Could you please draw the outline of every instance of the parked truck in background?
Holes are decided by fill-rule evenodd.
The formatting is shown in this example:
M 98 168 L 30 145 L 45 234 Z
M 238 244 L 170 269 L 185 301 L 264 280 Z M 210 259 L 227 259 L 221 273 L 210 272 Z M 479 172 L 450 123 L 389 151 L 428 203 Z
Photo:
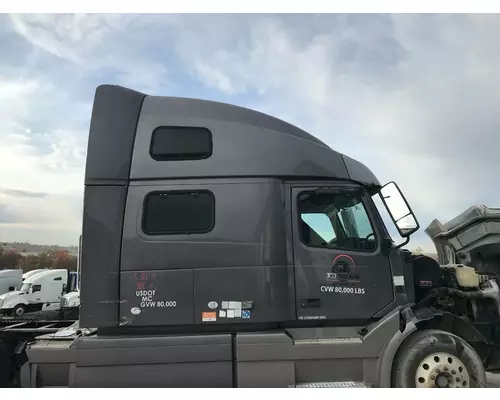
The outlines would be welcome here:
M 41 272 L 49 270 L 47 269 L 49 268 L 46 268 L 42 269 L 35 269 L 27 272 L 22 275 L 22 280 L 24 283 L 24 280 L 37 274 Z
M 0 312 L 5 315 L 11 315 L 19 317 L 29 312 L 44 311 L 55 311 L 59 310 L 62 296 L 74 287 L 76 277 L 75 273 L 65 269 L 48 269 L 31 275 L 25 278 L 19 290 L 9 292 L 0 296 Z
M 408 203 L 394 181 L 384 186 L 365 165 L 332 149 L 309 133 L 278 119 L 248 109 L 203 100 L 147 95 L 118 86 L 104 85 L 97 88 L 91 118 L 85 180 L 81 260 L 81 300 L 79 321 L 58 331 L 48 327 L 24 347 L 17 346 L 17 354 L 26 354 L 20 361 L 11 361 L 9 373 L 21 387 L 451 387 L 485 387 L 485 371 L 499 368 L 500 302 L 498 283 L 500 217 L 497 209 L 475 208 L 444 226 L 435 220 L 426 231 L 436 244 L 441 264 L 426 256 L 413 255 L 402 247 L 420 227 Z M 403 242 L 391 237 L 381 215 L 387 211 Z
M 0 295 L 17 290 L 21 285 L 22 281 L 22 277 L 23 271 L 19 269 L 5 269 L 0 271 Z
M 78 319 L 80 306 L 80 281 L 79 277 L 80 275 L 81 253 L 81 242 L 82 238 L 80 234 L 78 247 L 77 258 L 77 265 L 76 278 L 71 291 L 70 291 L 62 296 L 60 310 L 60 315 L 61 319 L 70 319 L 68 320 Z

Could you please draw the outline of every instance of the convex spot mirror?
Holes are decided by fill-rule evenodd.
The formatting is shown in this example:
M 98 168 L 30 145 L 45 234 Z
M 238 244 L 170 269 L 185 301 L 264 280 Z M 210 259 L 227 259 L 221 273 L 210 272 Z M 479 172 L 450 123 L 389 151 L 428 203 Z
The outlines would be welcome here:
M 388 182 L 380 191 L 381 197 L 399 233 L 403 237 L 408 237 L 419 229 L 419 225 L 409 205 L 404 196 L 395 182 Z

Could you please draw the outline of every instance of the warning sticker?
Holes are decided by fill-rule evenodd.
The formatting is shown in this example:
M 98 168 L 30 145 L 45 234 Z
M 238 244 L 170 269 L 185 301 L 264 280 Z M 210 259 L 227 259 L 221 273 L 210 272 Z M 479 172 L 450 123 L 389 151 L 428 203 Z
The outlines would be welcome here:
M 205 322 L 212 322 L 216 321 L 217 317 L 217 313 L 215 312 L 203 312 L 202 315 L 202 321 Z
M 248 310 L 244 310 L 242 313 L 242 318 L 247 319 L 249 319 L 251 315 L 251 312 Z

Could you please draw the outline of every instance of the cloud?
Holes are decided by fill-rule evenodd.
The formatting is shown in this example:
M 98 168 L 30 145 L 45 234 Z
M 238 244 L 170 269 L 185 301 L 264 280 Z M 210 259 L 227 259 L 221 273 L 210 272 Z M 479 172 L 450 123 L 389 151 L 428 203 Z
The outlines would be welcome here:
M 500 68 L 500 18 L 496 15 L 114 15 L 45 15 L 14 15 L 4 19 L 3 60 L 0 64 L 0 103 L 10 105 L 0 109 L 0 181 L 6 189 L 47 193 L 63 202 L 81 199 L 87 135 L 93 92 L 99 83 L 119 83 L 148 93 L 208 98 L 254 108 L 287 120 L 314 134 L 332 147 L 367 164 L 382 181 L 396 180 L 408 198 L 423 228 L 411 242 L 428 250 L 433 247 L 422 230 L 435 216 L 446 222 L 475 202 L 494 206 L 498 200 L 495 185 L 500 143 L 496 138 L 500 130 Z M 60 217 L 75 221 L 81 216 L 76 205 L 62 212 Z M 60 238 L 69 234 L 58 228 Z M 49 201 L 44 206 L 55 209 Z
M 0 188 L 0 193 L 8 195 L 15 197 L 25 197 L 38 198 L 42 198 L 47 196 L 47 193 L 38 192 L 34 192 L 22 190 L 16 190 L 4 188 Z
M 304 18 L 298 30 L 311 32 L 307 40 L 300 38 L 286 18 L 257 18 L 238 48 L 224 50 L 216 43 L 204 42 L 203 54 L 184 51 L 184 56 L 195 66 L 202 65 L 197 76 L 206 85 L 227 93 L 254 93 L 262 96 L 260 108 L 273 114 L 292 113 L 294 122 L 315 134 L 332 147 L 364 161 L 384 181 L 396 179 L 406 193 L 424 227 L 435 217 L 444 220 L 450 219 L 473 203 L 486 203 L 494 207 L 498 199 L 494 185 L 500 141 L 495 139 L 500 132 L 500 114 L 496 111 L 500 100 L 500 70 L 494 66 L 500 64 L 500 46 L 496 38 L 500 32 L 499 16 L 408 16 L 332 17 L 332 29 L 314 28 L 314 19 Z M 185 40 L 193 40 L 197 33 L 192 32 Z M 206 20 L 213 27 L 223 25 Z M 181 48 L 190 49 L 186 42 Z M 201 31 L 207 27 L 195 27 Z
M 149 91 L 153 90 L 166 79 L 167 69 L 164 64 L 141 55 L 143 41 L 137 39 L 134 28 L 137 17 L 133 15 L 102 14 L 94 15 L 78 15 L 24 14 L 20 15 L 10 15 L 10 20 L 15 31 L 31 44 L 60 59 L 71 64 L 69 68 L 78 70 L 83 74 L 99 73 L 104 70 L 108 70 L 116 76 L 119 83 L 139 89 Z

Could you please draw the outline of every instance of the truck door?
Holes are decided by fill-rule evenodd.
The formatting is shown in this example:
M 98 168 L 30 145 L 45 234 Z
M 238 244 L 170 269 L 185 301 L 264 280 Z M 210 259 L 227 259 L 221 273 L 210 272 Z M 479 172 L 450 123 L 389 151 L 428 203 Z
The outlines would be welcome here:
M 391 303 L 394 299 L 392 273 L 388 255 L 383 253 L 381 244 L 384 230 L 376 223 L 376 209 L 369 195 L 359 185 L 340 183 L 326 186 L 291 185 L 292 223 L 297 316 L 299 320 L 325 319 L 332 320 L 368 320 Z

